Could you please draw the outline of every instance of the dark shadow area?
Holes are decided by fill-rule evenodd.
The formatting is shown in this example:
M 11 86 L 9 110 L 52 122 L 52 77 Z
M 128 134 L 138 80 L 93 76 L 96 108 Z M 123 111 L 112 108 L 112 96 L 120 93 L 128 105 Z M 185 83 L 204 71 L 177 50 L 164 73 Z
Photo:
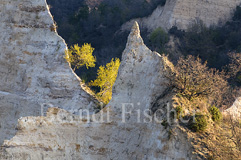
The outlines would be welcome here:
M 221 26 L 212 26 L 208 28 L 202 23 L 195 25 L 187 31 L 178 30 L 177 27 L 174 27 L 169 30 L 169 34 L 174 36 L 180 40 L 178 47 L 181 53 L 185 56 L 190 55 L 199 56 L 203 61 L 207 61 L 209 67 L 214 68 L 220 69 L 230 63 L 229 53 L 241 53 L 241 7 L 238 6 L 231 20 L 228 21 L 225 25 Z
M 117 33 L 121 26 L 123 24 L 131 19 L 135 18 L 144 17 L 151 14 L 155 8 L 159 5 L 165 5 L 166 0 L 67 0 L 47 0 L 47 2 L 50 6 L 50 9 L 55 21 L 56 21 L 58 28 L 57 28 L 59 35 L 63 37 L 68 45 L 70 46 L 77 43 L 82 46 L 85 43 L 90 43 L 95 50 L 93 53 L 97 58 L 96 67 L 87 70 L 84 66 L 75 72 L 79 75 L 79 76 L 87 82 L 96 78 L 96 72 L 100 65 L 104 65 L 110 62 L 112 58 L 116 57 L 121 59 L 121 56 L 126 44 L 128 33 Z

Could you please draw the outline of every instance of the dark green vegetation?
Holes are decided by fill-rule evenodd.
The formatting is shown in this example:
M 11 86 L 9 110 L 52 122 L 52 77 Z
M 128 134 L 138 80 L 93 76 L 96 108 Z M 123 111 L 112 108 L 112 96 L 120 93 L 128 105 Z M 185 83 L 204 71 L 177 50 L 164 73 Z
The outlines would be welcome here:
M 98 0 L 46 0 L 51 7 L 51 13 L 53 14 L 54 18 L 58 25 L 58 33 L 65 39 L 67 44 L 70 46 L 74 44 L 78 44 L 83 45 L 83 43 L 91 43 L 95 50 L 93 54 L 96 56 L 97 60 L 96 66 L 104 65 L 109 62 L 115 57 L 120 58 L 126 44 L 128 33 L 117 33 L 117 32 L 122 24 L 133 18 L 142 17 L 149 15 L 159 5 L 164 5 L 166 0 Z M 92 68 L 88 70 L 85 68 L 81 68 L 80 70 L 76 70 L 76 73 L 88 81 L 93 80 L 96 76 L 96 68 Z
M 208 123 L 205 115 L 203 115 L 200 113 L 196 113 L 195 117 L 194 115 L 195 120 L 193 121 L 194 120 L 190 120 L 192 121 L 190 125 L 191 129 L 196 132 L 201 132 L 205 131 L 206 127 L 207 129 Z
M 211 113 L 212 119 L 213 121 L 218 122 L 221 120 L 222 116 L 221 112 L 220 111 L 217 107 L 213 106 L 209 109 L 210 115 Z
M 161 28 L 157 28 L 157 29 L 153 31 L 150 35 L 150 39 L 149 37 L 151 43 L 151 47 L 155 49 L 154 50 L 158 51 L 160 53 L 164 53 L 165 49 L 165 46 L 164 46 L 169 40 L 169 38 L 168 33 L 167 33 Z
M 203 61 L 207 61 L 209 67 L 220 69 L 225 65 L 229 64 L 230 60 L 228 53 L 233 52 L 241 52 L 241 7 L 237 7 L 236 11 L 234 14 L 233 18 L 224 25 L 219 27 L 213 27 L 207 28 L 201 23 L 195 25 L 186 32 L 179 30 L 175 27 L 169 30 L 169 34 L 173 35 L 178 38 L 179 38 L 181 43 L 179 47 L 180 51 L 183 55 L 190 55 L 199 56 Z

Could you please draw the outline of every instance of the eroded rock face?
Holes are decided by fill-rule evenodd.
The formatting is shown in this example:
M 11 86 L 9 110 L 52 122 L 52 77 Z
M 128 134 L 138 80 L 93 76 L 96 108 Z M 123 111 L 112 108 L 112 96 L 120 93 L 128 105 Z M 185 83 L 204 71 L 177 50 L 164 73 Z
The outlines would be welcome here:
M 237 6 L 241 4 L 241 0 L 167 0 L 165 7 L 159 7 L 149 16 L 144 18 L 140 18 L 132 20 L 124 24 L 121 29 L 122 31 L 126 30 L 130 30 L 130 29 L 135 20 L 140 24 L 141 28 L 145 28 L 151 31 L 159 27 L 161 27 L 166 30 L 169 30 L 172 26 L 176 26 L 180 29 L 186 30 L 192 25 L 196 23 L 200 23 L 201 21 L 208 27 L 212 25 L 218 25 L 223 24 L 229 20 L 234 12 Z
M 230 115 L 235 119 L 240 119 L 241 117 L 241 97 L 240 97 L 236 99 L 234 103 L 231 107 L 224 111 L 224 114 L 229 115 Z
M 63 39 L 57 35 L 53 22 L 52 16 L 50 14 L 47 6 L 45 0 L 0 0 L 0 28 L 1 32 L 0 37 L 0 106 L 1 113 L 0 118 L 1 125 L 0 130 L 0 144 L 2 144 L 3 140 L 11 138 L 15 134 L 16 130 L 17 119 L 24 116 L 41 116 L 41 106 L 45 103 L 44 111 L 47 107 L 54 106 L 63 108 L 73 113 L 77 113 L 79 109 L 94 106 L 95 100 L 80 87 L 80 80 L 74 74 L 64 59 L 64 52 L 66 45 Z
M 26 117 L 19 119 L 18 133 L 11 140 L 5 141 L 0 154 L 0 159 L 7 159 L 11 158 L 20 159 L 56 159 L 60 160 L 73 159 L 83 159 L 87 160 L 100 159 L 119 159 L 117 160 L 135 159 L 192 159 L 192 149 L 185 132 L 177 127 L 173 130 L 160 124 L 166 117 L 165 112 L 170 101 L 171 97 L 164 93 L 167 89 L 167 80 L 164 74 L 168 74 L 167 69 L 172 67 L 164 57 L 155 52 L 150 51 L 144 44 L 140 35 L 139 26 L 135 23 L 129 36 L 127 45 L 123 53 L 122 61 L 116 82 L 113 88 L 113 97 L 107 107 L 97 114 L 92 115 L 90 123 L 87 118 L 82 118 L 72 114 L 64 110 L 56 108 L 49 108 L 48 112 L 46 117 Z M 162 103 L 167 105 L 159 105 L 165 111 L 157 116 L 158 121 L 154 121 L 154 115 L 147 109 L 151 109 L 155 103 Z M 96 123 L 94 119 L 99 119 L 103 117 L 103 123 Z M 132 114 L 126 114 L 123 110 L 124 105 L 126 112 L 132 111 Z M 147 110 L 146 115 L 142 114 Z M 138 110 L 141 112 L 139 117 Z M 159 101 L 160 96 L 163 98 Z

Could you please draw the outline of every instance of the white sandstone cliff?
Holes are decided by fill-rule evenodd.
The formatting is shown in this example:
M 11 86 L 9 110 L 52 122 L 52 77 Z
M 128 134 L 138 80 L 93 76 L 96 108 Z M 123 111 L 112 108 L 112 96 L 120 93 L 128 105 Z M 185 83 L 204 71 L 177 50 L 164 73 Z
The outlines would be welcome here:
M 135 20 L 139 23 L 141 28 L 145 28 L 150 32 L 159 27 L 161 27 L 166 30 L 169 30 L 172 26 L 176 26 L 180 29 L 185 30 L 192 26 L 194 24 L 202 22 L 208 27 L 212 25 L 216 25 L 223 24 L 229 20 L 234 12 L 237 6 L 241 4 L 241 0 L 167 0 L 165 6 L 161 7 L 161 6 L 157 7 L 150 16 L 142 18 L 138 18 L 130 21 L 122 25 L 121 31 L 129 31 Z
M 165 111 L 172 97 L 166 92 L 168 80 L 165 77 L 171 67 L 165 57 L 161 56 L 157 53 L 151 51 L 145 46 L 141 37 L 138 24 L 135 23 L 129 36 L 126 48 L 123 53 L 122 61 L 116 82 L 113 88 L 113 97 L 109 104 L 100 113 L 93 115 L 92 119 L 89 123 L 85 118 L 81 118 L 62 109 L 54 108 L 49 108 L 48 112 L 46 117 L 26 117 L 19 119 L 18 133 L 10 140 L 6 140 L 0 152 L 0 159 L 20 159 L 18 160 L 32 159 L 36 160 L 40 159 L 53 160 L 79 159 L 90 160 L 97 159 L 101 160 L 112 159 L 120 160 L 135 159 L 149 159 L 153 160 L 168 159 L 193 159 L 191 144 L 184 131 L 178 127 L 172 130 L 169 127 L 165 128 L 161 123 L 166 117 L 166 113 L 160 114 L 157 117 L 160 122 L 154 121 L 150 122 L 145 120 L 144 115 L 140 114 L 140 123 L 138 120 L 138 109 L 142 112 L 147 109 L 152 109 L 155 104 Z M 125 117 L 126 124 L 122 122 L 122 109 L 123 105 L 128 107 L 125 109 L 132 110 L 132 114 Z M 104 116 L 104 123 L 95 123 L 94 118 L 100 118 Z M 154 115 L 148 112 L 152 119 Z M 109 121 L 106 120 L 109 116 Z M 170 129 L 172 133 L 170 136 Z
M 17 122 L 18 118 L 26 116 L 41 116 L 41 107 L 44 103 L 48 104 L 43 108 L 44 112 L 49 106 L 57 106 L 68 110 L 73 113 L 78 111 L 79 109 L 94 106 L 95 100 L 81 88 L 79 79 L 74 74 L 64 59 L 64 50 L 66 49 L 66 45 L 63 39 L 57 35 L 54 26 L 52 17 L 50 14 L 45 0 L 1 0 L 0 3 L 0 59 L 0 117 L 0 143 L 1 145 L 4 139 L 8 139 L 15 135 Z

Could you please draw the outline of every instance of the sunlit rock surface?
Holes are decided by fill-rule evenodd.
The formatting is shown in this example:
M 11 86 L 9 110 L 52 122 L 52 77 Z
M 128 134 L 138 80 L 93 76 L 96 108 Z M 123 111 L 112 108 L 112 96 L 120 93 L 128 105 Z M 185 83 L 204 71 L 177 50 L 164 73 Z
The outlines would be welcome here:
M 241 117 L 241 97 L 240 97 L 236 99 L 234 103 L 231 107 L 224 111 L 224 114 L 230 115 L 235 119 L 240 119 Z
M 63 39 L 56 34 L 52 17 L 50 14 L 47 6 L 45 0 L 1 0 L 0 3 L 0 59 L 0 117 L 0 144 L 2 144 L 3 140 L 11 138 L 16 132 L 16 127 L 18 118 L 26 116 L 41 116 L 41 108 L 44 112 L 48 107 L 52 106 L 63 108 L 73 113 L 78 113 L 78 110 L 82 108 L 90 108 L 95 105 L 95 100 L 81 88 L 79 79 L 74 74 L 64 59 L 64 52 L 66 45 Z
M 128 38 L 126 48 L 123 53 L 122 61 L 116 82 L 113 88 L 113 97 L 109 104 L 100 112 L 91 116 L 91 119 L 88 123 L 88 118 L 79 117 L 61 109 L 55 108 L 49 108 L 48 112 L 46 117 L 26 117 L 19 119 L 18 132 L 11 140 L 6 140 L 0 152 L 0 159 L 32 159 L 36 160 L 41 159 L 56 159 L 60 160 L 73 159 L 80 159 L 89 160 L 98 159 L 102 160 L 111 159 L 121 160 L 138 159 L 148 159 L 152 160 L 169 159 L 178 159 L 180 160 L 193 158 L 191 144 L 184 131 L 178 127 L 172 130 L 168 127 L 161 124 L 167 117 L 166 113 L 168 108 L 168 104 L 171 100 L 171 96 L 167 91 L 168 82 L 165 76 L 172 67 L 171 63 L 164 57 L 155 52 L 150 51 L 144 44 L 141 37 L 138 24 L 134 23 L 132 30 Z M 157 120 L 154 120 L 155 116 L 151 111 L 155 105 L 160 107 L 163 111 L 156 116 Z M 103 123 L 98 123 L 94 120 L 99 120 L 103 117 Z M 124 114 L 131 111 L 133 114 Z M 138 110 L 141 112 L 139 117 Z
M 135 21 L 139 23 L 141 28 L 149 29 L 147 30 L 151 31 L 159 27 L 161 27 L 166 30 L 170 29 L 172 26 L 176 26 L 180 29 L 186 30 L 186 29 L 190 28 L 193 24 L 197 24 L 202 23 L 208 27 L 212 25 L 220 25 L 225 23 L 230 20 L 237 6 L 241 4 L 241 0 L 167 0 L 164 7 L 159 6 L 150 16 L 142 18 L 135 19 L 128 22 L 123 25 L 121 29 L 122 31 L 129 30 Z

